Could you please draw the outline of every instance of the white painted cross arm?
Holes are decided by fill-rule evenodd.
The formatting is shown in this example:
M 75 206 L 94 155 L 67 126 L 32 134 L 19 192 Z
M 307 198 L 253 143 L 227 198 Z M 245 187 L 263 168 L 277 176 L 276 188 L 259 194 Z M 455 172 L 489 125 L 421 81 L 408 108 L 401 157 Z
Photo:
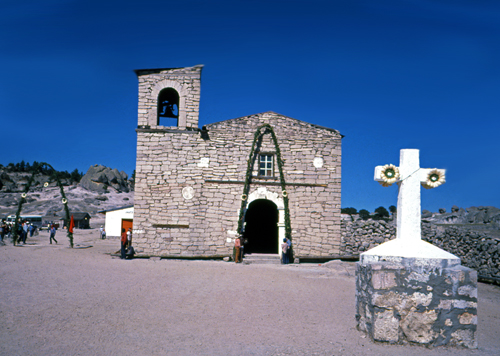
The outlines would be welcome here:
M 406 172 L 407 175 L 402 177 L 399 168 L 391 164 L 381 166 L 375 166 L 374 180 L 386 187 L 399 182 L 403 181 L 411 176 L 415 176 L 423 187 L 427 189 L 435 188 L 445 183 L 445 169 L 440 169 L 432 168 L 434 169 L 417 168 L 417 170 L 413 172 Z

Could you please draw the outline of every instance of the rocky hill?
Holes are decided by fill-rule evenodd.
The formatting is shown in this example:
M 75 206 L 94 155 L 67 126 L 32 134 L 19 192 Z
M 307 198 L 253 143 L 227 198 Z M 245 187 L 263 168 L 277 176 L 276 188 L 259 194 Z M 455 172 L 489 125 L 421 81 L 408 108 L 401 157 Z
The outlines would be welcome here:
M 93 219 L 102 220 L 103 216 L 96 212 L 129 205 L 133 205 L 133 181 L 128 178 L 127 173 L 99 165 L 95 165 L 90 167 L 86 174 L 82 178 L 78 184 L 69 178 L 60 178 L 68 201 L 68 205 L 71 212 L 88 212 Z M 26 199 L 22 212 L 23 214 L 50 215 L 62 215 L 63 207 L 60 190 L 54 178 L 46 174 L 36 174 Z M 4 166 L 0 171 L 0 217 L 16 213 L 16 211 L 22 194 L 32 173 L 24 172 L 13 172 Z M 47 187 L 43 186 L 45 182 L 49 183 Z
M 491 236 L 500 237 L 500 209 L 495 207 L 489 206 L 470 207 L 465 209 L 453 206 L 450 213 L 447 213 L 445 209 L 440 209 L 439 213 L 434 213 L 424 210 L 422 213 L 422 222 L 438 226 L 453 226 L 459 228 L 463 227 L 470 230 L 483 231 Z
M 434 213 L 424 210 L 422 213 L 422 218 L 429 222 L 441 224 L 496 224 L 500 229 L 500 209 L 495 207 L 489 206 L 470 207 L 466 209 L 460 208 L 454 205 L 451 209 L 451 213 L 447 213 L 445 209 L 440 209 L 439 213 Z

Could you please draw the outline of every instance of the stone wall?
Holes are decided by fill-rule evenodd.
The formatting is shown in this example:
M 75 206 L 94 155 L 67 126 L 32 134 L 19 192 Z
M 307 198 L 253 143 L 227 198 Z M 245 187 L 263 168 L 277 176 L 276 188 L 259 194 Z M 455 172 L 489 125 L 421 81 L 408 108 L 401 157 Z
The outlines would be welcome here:
M 383 220 L 366 220 L 358 219 L 354 221 L 341 220 L 341 240 L 342 242 L 340 250 L 342 256 L 350 256 L 357 257 L 359 254 L 377 246 L 382 243 L 394 239 L 396 236 L 396 228 L 393 222 L 387 222 Z
M 477 271 L 480 278 L 500 280 L 500 240 L 484 232 L 479 232 L 464 227 L 446 226 L 439 226 L 428 223 L 422 223 L 422 231 L 423 239 L 461 258 L 462 264 Z M 352 221 L 342 220 L 341 232 L 342 240 L 340 251 L 342 257 L 357 257 L 361 253 L 379 245 L 396 237 L 396 228 L 393 221 L 389 222 L 374 220 L 359 220 Z
M 479 276 L 483 278 L 493 278 L 500 282 L 500 239 L 490 236 L 485 232 L 481 232 L 461 227 L 447 226 L 438 226 L 430 224 L 423 224 L 422 231 L 425 240 L 461 258 L 462 264 L 473 269 L 478 271 Z

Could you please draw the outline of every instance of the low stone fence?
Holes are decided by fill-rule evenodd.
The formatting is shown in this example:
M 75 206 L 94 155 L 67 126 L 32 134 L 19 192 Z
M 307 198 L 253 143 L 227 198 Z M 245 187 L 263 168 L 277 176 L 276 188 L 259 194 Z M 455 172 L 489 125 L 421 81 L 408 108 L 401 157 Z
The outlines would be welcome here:
M 466 228 L 461 228 L 450 226 L 443 227 L 424 223 L 422 226 L 422 233 L 425 240 L 461 258 L 462 264 L 477 271 L 479 279 L 491 279 L 498 283 L 500 282 L 500 243 L 499 239 L 490 236 L 485 232 L 474 231 Z
M 500 284 L 500 240 L 489 235 L 485 232 L 474 231 L 465 227 L 445 226 L 439 226 L 428 223 L 422 223 L 422 231 L 423 239 L 461 258 L 462 264 L 477 271 L 479 279 L 493 281 Z M 388 222 L 372 219 L 368 220 L 342 221 L 341 230 L 341 239 L 340 256 L 347 258 L 356 258 L 361 253 L 379 245 L 396 237 L 396 231 L 395 222 Z

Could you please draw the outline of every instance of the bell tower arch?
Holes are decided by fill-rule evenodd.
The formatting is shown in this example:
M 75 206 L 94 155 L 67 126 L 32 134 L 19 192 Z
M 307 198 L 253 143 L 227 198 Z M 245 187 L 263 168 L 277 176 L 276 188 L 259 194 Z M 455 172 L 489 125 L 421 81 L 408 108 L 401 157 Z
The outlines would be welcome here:
M 200 93 L 201 71 L 204 65 L 197 65 L 192 67 L 178 68 L 149 69 L 145 70 L 134 70 L 139 80 L 138 111 L 138 128 L 145 129 L 175 129 L 182 130 L 198 128 L 199 114 Z

